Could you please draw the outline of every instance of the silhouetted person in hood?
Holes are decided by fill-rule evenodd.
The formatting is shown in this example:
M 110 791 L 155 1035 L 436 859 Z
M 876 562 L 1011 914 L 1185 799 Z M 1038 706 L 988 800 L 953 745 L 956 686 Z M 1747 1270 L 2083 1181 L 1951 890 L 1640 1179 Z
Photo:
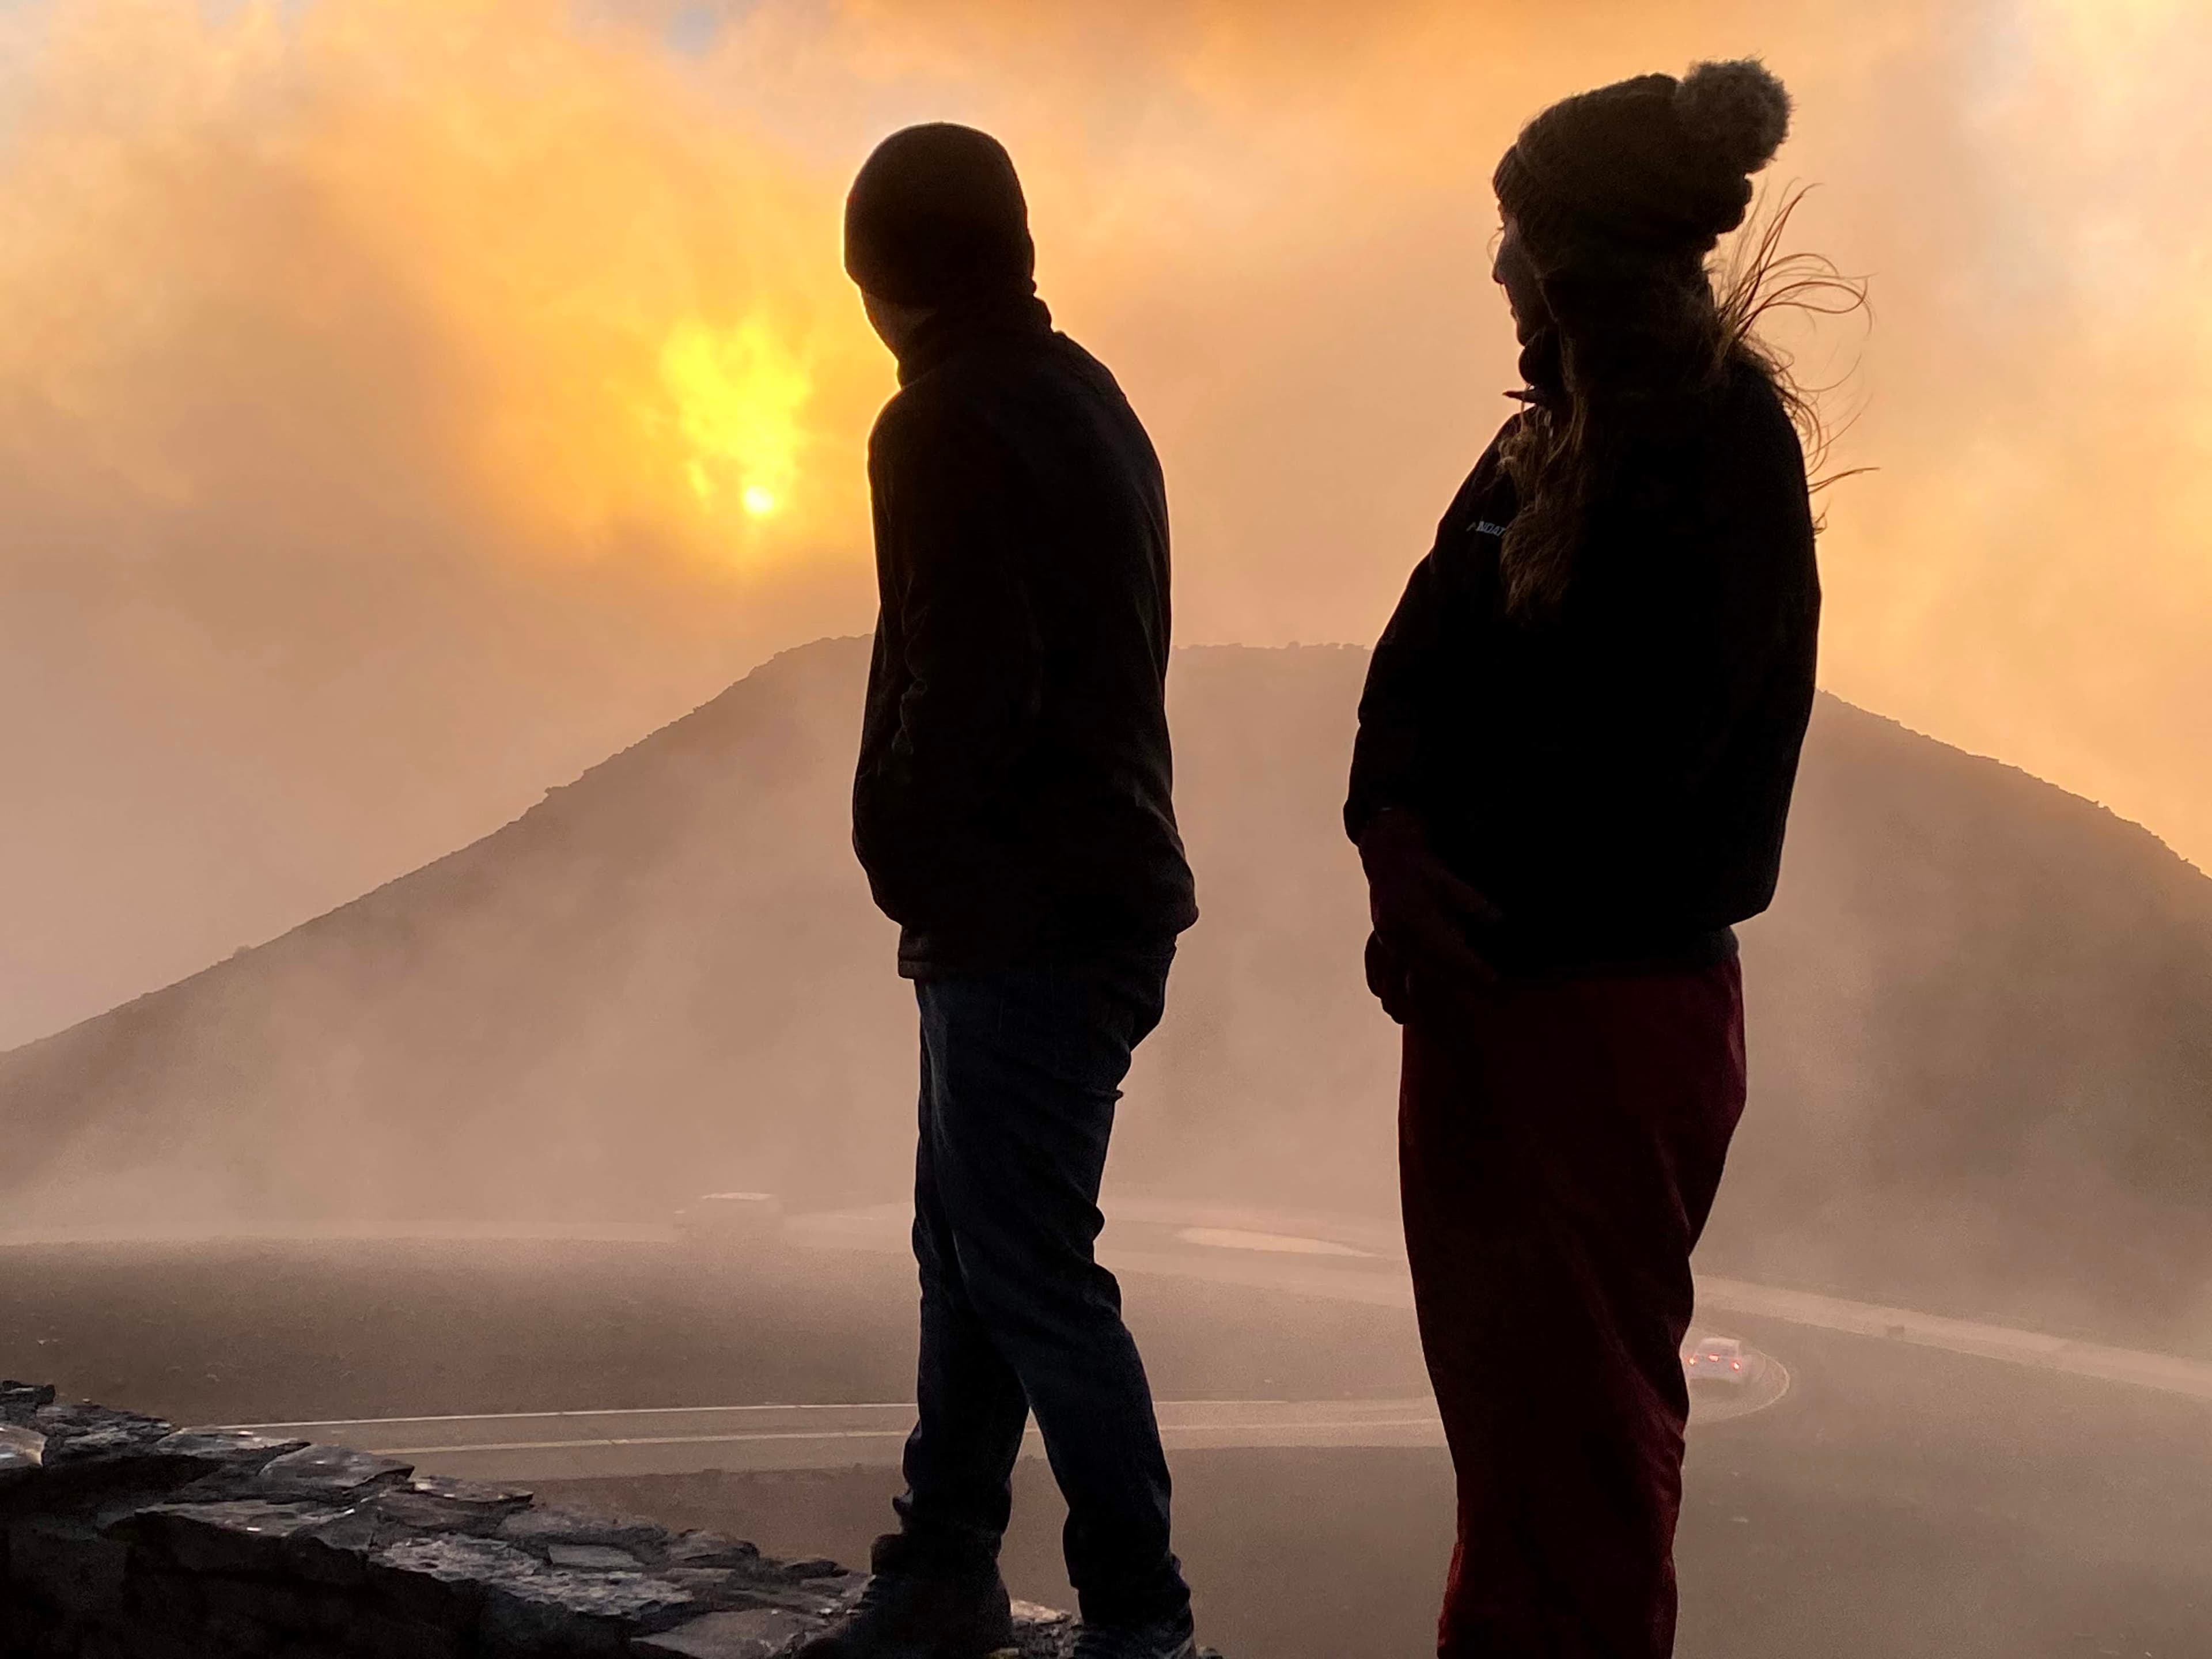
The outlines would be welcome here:
M 1458 1534 L 1438 1634 L 1446 1659 L 1660 1659 L 1672 1650 L 1677 1603 L 1672 1560 L 1688 1396 L 1680 1351 L 1692 1310 L 1690 1254 L 1708 1214 L 1746 1093 L 1741 979 L 1731 926 L 1769 904 L 1814 682 L 1818 590 L 1804 464 L 1786 380 L 1748 336 L 1753 289 L 1716 299 L 1705 264 L 1785 135 L 1790 105 L 1781 85 L 1753 62 L 1635 79 L 1563 101 L 1529 123 L 1496 172 L 1504 228 L 1495 266 L 1523 343 L 1524 399 L 1452 502 L 1376 649 L 1364 695 L 1346 818 L 1370 880 L 1370 984 L 1405 1029 L 1401 1105 L 1401 1193 L 1420 1331 L 1459 1479 Z
M 917 982 L 922 1059 L 914 1242 L 922 1287 L 917 1425 L 906 1447 L 899 1532 L 878 1540 L 874 1577 L 854 1617 L 805 1651 L 823 1659 L 975 1659 L 1012 1641 L 997 1555 L 1010 1510 L 1010 1477 L 1031 1411 L 1067 1504 L 1066 1562 L 1085 1617 L 1077 1650 L 1088 1659 L 1175 1659 L 1193 1653 L 1189 1595 L 1170 1546 L 1170 1482 L 1146 1381 L 1111 1274 L 1094 1260 L 1098 1195 L 1115 1104 L 1134 1048 L 1159 1020 L 1176 939 L 1197 915 L 1174 813 L 1164 688 L 1170 641 L 1168 523 L 1161 471 L 1145 431 L 1107 369 L 1054 328 L 1035 292 L 1024 199 L 1007 153 L 980 131 L 938 124 L 896 133 L 868 159 L 848 202 L 847 263 L 877 330 L 897 357 L 901 389 L 882 412 L 869 446 L 880 605 L 854 798 L 854 842 L 880 907 L 901 926 L 900 970 Z

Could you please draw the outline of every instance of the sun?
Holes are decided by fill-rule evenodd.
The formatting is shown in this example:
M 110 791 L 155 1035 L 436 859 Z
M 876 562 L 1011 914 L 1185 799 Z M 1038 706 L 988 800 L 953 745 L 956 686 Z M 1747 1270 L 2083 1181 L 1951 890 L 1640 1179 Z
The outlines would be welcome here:
M 813 388 L 806 365 L 761 318 L 721 331 L 695 320 L 681 323 L 667 338 L 659 358 L 663 386 L 675 406 L 676 428 L 688 451 L 683 470 L 698 501 L 711 509 L 719 501 L 731 501 L 751 520 L 764 520 L 779 512 L 797 477 L 801 435 L 799 417 Z

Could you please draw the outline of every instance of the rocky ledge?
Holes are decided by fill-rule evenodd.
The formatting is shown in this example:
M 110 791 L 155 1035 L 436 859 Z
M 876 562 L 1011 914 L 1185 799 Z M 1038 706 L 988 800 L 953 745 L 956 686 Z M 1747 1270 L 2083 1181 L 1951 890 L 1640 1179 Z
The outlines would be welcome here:
M 22 1659 L 462 1659 L 462 1656 L 653 1656 L 659 1659 L 778 1659 L 849 1606 L 865 1579 L 827 1559 L 775 1560 L 739 1540 L 537 1504 L 528 1490 L 420 1475 L 398 1459 L 228 1429 L 186 1429 L 133 1413 L 58 1401 L 52 1387 L 0 1382 L 0 1656 Z M 1017 1604 L 1019 1659 L 1066 1659 L 1074 1635 L 1069 1615 Z

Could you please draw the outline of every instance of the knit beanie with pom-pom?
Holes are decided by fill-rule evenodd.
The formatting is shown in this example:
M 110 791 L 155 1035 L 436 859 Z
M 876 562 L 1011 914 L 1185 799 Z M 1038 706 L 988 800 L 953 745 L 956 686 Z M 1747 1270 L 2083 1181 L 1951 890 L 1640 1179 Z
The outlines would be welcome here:
M 1514 219 L 1532 253 L 1544 264 L 1594 241 L 1670 255 L 1701 256 L 1742 222 L 1753 191 L 1748 176 L 1768 165 L 1787 135 L 1792 104 L 1783 84 L 1757 60 L 1698 64 L 1682 79 L 1662 74 L 1644 76 L 1565 99 L 1531 119 L 1500 162 L 1492 179 L 1502 210 Z

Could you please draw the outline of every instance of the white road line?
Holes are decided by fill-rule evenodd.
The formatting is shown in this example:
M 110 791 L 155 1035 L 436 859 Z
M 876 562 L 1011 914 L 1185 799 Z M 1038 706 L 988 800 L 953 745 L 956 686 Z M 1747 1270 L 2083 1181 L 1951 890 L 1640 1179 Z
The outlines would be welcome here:
M 267 1435 L 332 1441 L 372 1449 L 408 1440 L 410 1449 L 471 1449 L 487 1425 L 527 1425 L 546 1438 L 529 1443 L 608 1443 L 645 1437 L 658 1440 L 701 1442 L 789 1438 L 830 1438 L 907 1430 L 915 1409 L 910 1402 L 860 1402 L 804 1406 L 781 1405 L 624 1409 L 266 1423 L 238 1425 Z M 1425 1398 L 1391 1401 L 1161 1401 L 1156 1408 L 1164 1431 L 1201 1432 L 1217 1430 L 1324 1429 L 1355 1431 L 1364 1426 L 1394 1427 L 1435 1420 L 1434 1402 Z M 569 1423 L 592 1431 L 559 1435 L 556 1431 Z
M 1717 1313 L 1747 1315 L 1811 1328 L 1912 1344 L 1996 1361 L 2212 1400 L 2212 1363 L 2075 1340 L 2034 1331 L 1708 1276 L 1697 1279 L 1697 1307 L 1702 1321 Z M 1237 1285 L 1370 1305 L 1412 1308 L 1412 1285 L 1402 1266 L 1364 1269 L 1289 1266 L 1278 1258 L 1192 1264 L 1179 1255 L 1134 1251 L 1101 1255 L 1118 1272 Z
M 914 1417 L 911 1404 L 872 1403 L 813 1407 L 765 1406 L 505 1414 L 238 1425 L 410 1459 L 423 1473 L 518 1480 L 691 1473 L 709 1468 L 743 1470 L 797 1469 L 895 1463 Z M 1431 1400 L 1382 1401 L 1168 1401 L 1158 1406 L 1164 1442 L 1172 1449 L 1316 1447 L 1442 1447 L 1444 1438 Z M 1042 1445 L 1033 1426 L 1024 1438 L 1024 1456 L 1041 1456 Z
M 1697 1299 L 1701 1314 L 1717 1310 L 1768 1318 L 1811 1327 L 1912 1344 L 1994 1360 L 2212 1401 L 2212 1363 L 2075 1340 L 2018 1328 L 1960 1319 L 1717 1278 L 1699 1278 Z
M 1700 1274 L 1697 1281 L 1698 1312 L 1741 1314 L 1851 1334 L 1900 1341 L 1983 1358 L 2212 1401 L 2212 1363 L 2065 1339 L 2026 1329 Z M 1313 1258 L 1225 1249 L 1178 1251 L 1116 1248 L 1110 1224 L 1099 1258 L 1115 1272 L 1239 1285 L 1376 1306 L 1412 1308 L 1412 1285 L 1400 1247 L 1382 1227 L 1252 1212 L 1217 1213 L 1117 1200 L 1114 1211 L 1153 1227 L 1198 1224 L 1292 1236 L 1305 1228 L 1356 1247 L 1370 1259 L 1359 1266 L 1320 1266 Z M 904 1250 L 907 1228 L 902 1206 L 795 1216 L 786 1229 L 793 1241 L 832 1249 Z
M 511 1480 L 684 1474 L 707 1470 L 787 1470 L 895 1464 L 914 1417 L 911 1404 L 870 1402 L 815 1407 L 765 1406 L 501 1414 L 247 1425 L 258 1432 L 312 1439 L 409 1459 L 425 1473 Z M 1171 1450 L 1319 1448 L 1443 1448 L 1445 1440 L 1434 1402 L 1420 1398 L 1389 1401 L 1163 1401 L 1157 1407 L 1164 1442 Z M 1787 1387 L 1786 1373 L 1774 1364 L 1774 1386 L 1741 1399 L 1718 1395 L 1699 1401 L 1693 1427 L 1771 1405 Z M 1024 1437 L 1024 1456 L 1042 1456 L 1042 1441 L 1032 1425 Z
M 911 1405 L 896 1402 L 776 1403 L 754 1405 L 648 1408 L 585 1408 L 546 1412 L 398 1417 L 368 1419 L 319 1420 L 243 1425 L 266 1434 L 312 1434 L 372 1424 L 383 1427 L 446 1424 L 471 1425 L 491 1421 L 539 1421 L 555 1423 L 581 1419 L 639 1417 L 723 1417 L 742 1415 L 911 1412 Z
M 2212 1401 L 2212 1363 L 2072 1340 L 2015 1327 L 1960 1319 L 1718 1277 L 1698 1277 L 1698 1312 L 1744 1315 Z M 1263 1289 L 1372 1306 L 1411 1309 L 1412 1287 L 1395 1235 L 1388 1226 L 1335 1218 L 1285 1216 L 1266 1212 L 1218 1211 L 1116 1198 L 1114 1213 L 1149 1226 L 1250 1232 L 1343 1243 L 1363 1252 L 1359 1266 L 1319 1267 L 1320 1257 L 1200 1247 L 1170 1250 L 1115 1248 L 1110 1227 L 1100 1257 L 1116 1272 Z M 903 1206 L 793 1216 L 786 1224 L 786 1239 L 808 1248 L 903 1253 L 908 1248 Z M 524 1237 L 663 1244 L 677 1242 L 673 1229 L 643 1224 L 569 1228 L 427 1226 L 400 1236 L 459 1242 Z M 86 1234 L 0 1233 L 0 1245 L 141 1237 L 104 1231 Z M 337 1239 L 383 1239 L 395 1236 L 389 1228 L 337 1228 L 319 1236 Z M 299 1237 L 295 1230 L 245 1232 L 233 1227 L 209 1237 Z M 534 1414 L 555 1419 L 599 1415 L 586 1412 Z M 175 1235 L 147 1233 L 143 1242 L 176 1242 Z M 424 1418 L 415 1422 L 477 1420 Z M 788 1407 L 832 1412 L 843 1407 Z

